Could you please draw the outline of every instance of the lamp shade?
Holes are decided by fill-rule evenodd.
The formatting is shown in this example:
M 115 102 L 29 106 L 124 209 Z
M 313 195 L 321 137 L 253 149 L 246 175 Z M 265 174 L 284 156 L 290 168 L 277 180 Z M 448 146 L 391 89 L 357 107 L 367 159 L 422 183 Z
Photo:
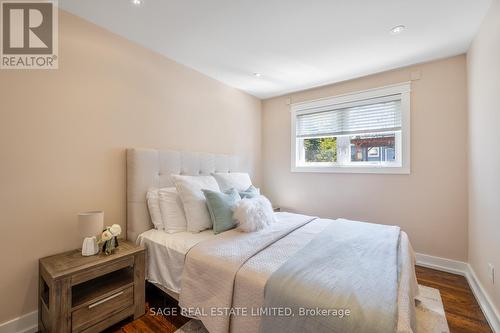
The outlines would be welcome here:
M 104 211 L 90 211 L 88 212 L 83 212 L 78 214 L 78 224 L 80 235 L 82 238 L 95 236 L 99 234 L 103 231 L 104 223 Z

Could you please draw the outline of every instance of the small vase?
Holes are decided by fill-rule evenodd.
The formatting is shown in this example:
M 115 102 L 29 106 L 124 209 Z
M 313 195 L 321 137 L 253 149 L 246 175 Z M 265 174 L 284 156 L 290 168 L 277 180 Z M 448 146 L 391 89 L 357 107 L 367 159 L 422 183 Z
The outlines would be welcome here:
M 84 239 L 82 246 L 82 256 L 91 256 L 97 254 L 99 251 L 99 245 L 97 244 L 96 237 L 88 237 Z
M 113 253 L 116 247 L 118 247 L 118 241 L 117 237 L 114 237 L 109 240 L 104 242 L 103 247 L 103 252 L 107 255 L 109 255 Z

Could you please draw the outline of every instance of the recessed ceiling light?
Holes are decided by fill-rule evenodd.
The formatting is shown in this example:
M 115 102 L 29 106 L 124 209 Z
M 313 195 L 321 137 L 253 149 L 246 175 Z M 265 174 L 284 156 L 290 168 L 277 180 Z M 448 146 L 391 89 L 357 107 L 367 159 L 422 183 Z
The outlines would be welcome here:
M 398 25 L 398 26 L 393 27 L 390 31 L 391 34 L 396 35 L 401 33 L 406 30 L 406 26 L 402 25 Z
M 256 77 L 260 77 L 263 75 L 260 73 L 256 72 L 252 74 Z
M 136 6 L 138 7 L 142 6 L 142 5 L 144 2 L 144 0 L 131 0 L 131 3 Z

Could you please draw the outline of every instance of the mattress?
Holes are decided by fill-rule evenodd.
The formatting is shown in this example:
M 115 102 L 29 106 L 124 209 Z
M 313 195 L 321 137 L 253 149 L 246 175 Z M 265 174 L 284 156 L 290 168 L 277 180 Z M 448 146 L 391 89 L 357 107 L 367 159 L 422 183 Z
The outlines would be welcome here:
M 137 243 L 145 247 L 147 254 L 146 264 L 147 268 L 146 273 L 146 279 L 152 283 L 167 291 L 179 294 L 181 286 L 181 279 L 185 258 L 191 248 L 200 242 L 211 238 L 215 236 L 212 230 L 206 230 L 199 233 L 183 232 L 170 234 L 164 231 L 151 229 L 138 236 Z

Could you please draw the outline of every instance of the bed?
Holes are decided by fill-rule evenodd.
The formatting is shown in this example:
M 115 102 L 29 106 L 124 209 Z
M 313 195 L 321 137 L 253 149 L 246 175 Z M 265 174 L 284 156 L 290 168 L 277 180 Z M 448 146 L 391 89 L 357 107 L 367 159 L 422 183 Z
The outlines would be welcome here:
M 262 325 L 270 325 L 275 330 L 274 322 L 254 313 L 248 313 L 266 305 L 266 284 L 307 245 L 333 224 L 342 225 L 342 221 L 338 221 L 288 213 L 277 213 L 276 228 L 258 235 L 246 234 L 232 230 L 215 236 L 208 230 L 197 234 L 187 233 L 170 234 L 152 229 L 145 199 L 146 191 L 152 187 L 165 187 L 171 185 L 170 174 L 207 175 L 213 172 L 233 172 L 249 169 L 236 156 L 162 151 L 151 149 L 128 149 L 127 157 L 127 238 L 141 243 L 147 248 L 147 279 L 171 296 L 179 300 L 181 306 L 187 309 L 190 316 L 201 320 L 210 332 L 259 332 Z M 397 260 L 393 267 L 398 271 L 397 292 L 397 315 L 395 332 L 412 332 L 415 325 L 414 300 L 418 289 L 414 269 L 414 257 L 410 242 L 404 231 L 398 235 Z M 371 316 L 366 316 L 368 322 L 361 327 L 356 327 L 355 331 L 370 331 Z M 218 312 L 207 315 L 213 309 L 247 309 L 247 311 Z
M 206 230 L 199 233 L 182 232 L 171 234 L 153 228 L 140 234 L 137 239 L 136 242 L 144 246 L 148 250 L 146 279 L 172 297 L 178 300 L 181 287 L 181 279 L 186 256 L 190 249 L 202 241 L 207 240 L 215 236 L 211 230 Z

